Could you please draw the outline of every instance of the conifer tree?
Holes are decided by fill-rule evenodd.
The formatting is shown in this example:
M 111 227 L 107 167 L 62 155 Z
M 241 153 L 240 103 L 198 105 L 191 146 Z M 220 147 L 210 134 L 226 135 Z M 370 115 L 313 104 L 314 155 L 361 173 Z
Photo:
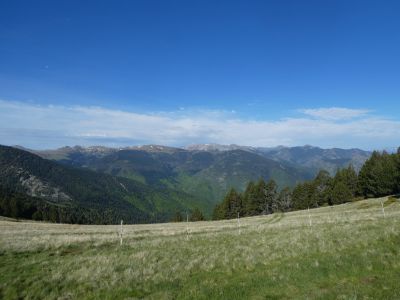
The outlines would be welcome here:
M 395 178 L 395 191 L 393 191 L 397 194 L 400 193 L 400 147 L 399 147 L 395 156 L 394 159 L 395 163 L 394 161 L 396 171 Z
M 293 203 L 292 202 L 292 193 L 290 189 L 291 188 L 285 187 L 287 188 L 282 189 L 280 193 L 279 194 L 277 202 L 277 209 L 281 211 L 289 211 L 292 207 Z
M 204 216 L 201 211 L 197 208 L 195 208 L 191 214 L 190 219 L 190 221 L 194 221 L 192 222 L 199 221 L 203 221 L 205 220 Z
M 264 208 L 265 203 L 264 198 L 265 183 L 263 179 L 260 179 L 256 184 L 250 181 L 246 189 L 244 197 L 246 215 L 251 216 L 260 215 L 262 212 Z
M 352 164 L 351 163 L 347 169 L 345 169 L 345 177 L 346 183 L 352 195 L 352 197 L 355 197 L 358 193 L 358 185 L 359 187 L 358 180 L 358 176 Z
M 331 187 L 332 183 L 332 179 L 329 173 L 325 170 L 320 170 L 313 182 L 312 198 L 310 202 L 310 203 L 314 203 L 313 206 L 320 206 L 325 204 L 328 203 L 329 191 Z
M 373 197 L 376 193 L 376 187 L 375 187 L 377 180 L 375 172 L 377 160 L 378 160 L 380 155 L 377 151 L 374 151 L 371 156 L 364 164 L 360 171 L 359 176 L 359 185 L 361 194 L 366 197 Z
M 236 217 L 238 213 L 242 213 L 242 196 L 233 188 L 231 188 L 231 189 L 225 197 L 223 203 L 222 207 L 223 211 L 223 217 L 226 219 L 236 218 Z
M 213 219 L 214 220 L 219 220 L 224 219 L 223 203 L 221 203 L 217 204 L 214 208 L 212 217 Z
M 278 204 L 277 202 L 278 198 L 277 185 L 273 179 L 270 179 L 267 183 L 264 188 L 264 208 L 263 212 L 264 214 L 268 214 L 278 210 Z
M 183 217 L 181 213 L 178 211 L 177 211 L 173 217 L 172 220 L 172 222 L 181 222 L 183 221 Z
M 380 153 L 376 151 L 374 151 L 371 157 L 366 161 L 361 170 L 359 176 L 359 183 L 361 194 L 366 197 L 376 197 L 383 196 L 395 193 L 398 185 L 399 171 L 397 161 L 396 163 L 397 157 L 395 154 L 389 154 L 385 152 Z
M 353 196 L 349 187 L 342 181 L 337 181 L 333 186 L 330 193 L 330 204 L 333 205 L 341 204 L 352 200 Z
M 313 198 L 314 186 L 312 182 L 304 182 L 306 183 L 301 183 L 297 185 L 294 189 L 292 194 L 293 200 L 293 207 L 296 209 L 305 209 L 309 207 L 313 207 L 315 204 L 315 202 L 313 202 Z

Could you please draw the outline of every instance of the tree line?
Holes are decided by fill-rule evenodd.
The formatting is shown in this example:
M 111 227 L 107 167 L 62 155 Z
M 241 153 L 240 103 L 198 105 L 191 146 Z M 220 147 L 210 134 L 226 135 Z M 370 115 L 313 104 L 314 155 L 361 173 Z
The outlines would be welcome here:
M 188 212 L 187 213 L 184 217 L 181 212 L 177 211 L 173 217 L 172 216 L 171 222 L 182 222 L 187 220 L 193 222 L 200 221 L 204 221 L 205 219 L 204 215 L 203 214 L 200 209 L 196 208 L 195 207 L 192 211 Z
M 256 182 L 250 181 L 247 186 L 244 192 L 239 192 L 233 188 L 227 193 L 222 202 L 216 205 L 213 214 L 213 219 L 230 219 L 238 216 L 251 216 L 311 208 L 328 205 L 334 205 L 349 202 L 359 198 L 380 197 L 400 193 L 400 147 L 396 153 L 390 154 L 384 151 L 382 152 L 374 151 L 371 156 L 364 164 L 358 174 L 351 165 L 337 171 L 335 176 L 331 176 L 327 171 L 321 170 L 313 180 L 298 184 L 292 189 L 286 187 L 279 191 L 276 183 L 272 179 L 266 182 L 261 178 Z
M 9 188 L 0 186 L 0 215 L 17 219 L 30 219 L 40 221 L 44 221 L 60 223 L 83 224 L 118 224 L 122 218 L 127 223 L 149 223 L 147 216 L 141 219 L 137 215 L 133 215 L 127 212 L 122 215 L 118 209 L 111 209 L 106 207 L 102 208 L 95 208 L 85 207 L 77 204 L 65 205 L 53 203 L 39 198 L 30 196 L 22 192 L 19 192 Z

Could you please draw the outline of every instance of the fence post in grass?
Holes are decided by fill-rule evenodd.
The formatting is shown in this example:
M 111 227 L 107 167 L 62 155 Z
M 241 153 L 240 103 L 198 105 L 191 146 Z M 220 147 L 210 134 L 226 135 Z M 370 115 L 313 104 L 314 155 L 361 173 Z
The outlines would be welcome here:
M 310 210 L 308 206 L 308 210 L 309 224 L 310 228 L 312 226 L 312 222 L 310 212 Z
M 120 244 L 122 247 L 123 241 L 123 220 L 121 220 L 120 229 Z
M 238 232 L 239 236 L 241 234 L 240 221 L 240 215 L 239 211 L 237 215 L 237 220 Z
M 188 218 L 188 212 L 186 212 L 186 216 L 187 216 L 186 220 L 187 218 L 186 222 L 187 220 L 186 225 L 186 238 L 188 241 L 189 237 L 189 232 L 188 221 L 189 223 Z
M 383 202 L 384 201 L 380 200 L 381 204 L 382 212 L 384 219 L 385 217 L 385 210 L 384 209 Z

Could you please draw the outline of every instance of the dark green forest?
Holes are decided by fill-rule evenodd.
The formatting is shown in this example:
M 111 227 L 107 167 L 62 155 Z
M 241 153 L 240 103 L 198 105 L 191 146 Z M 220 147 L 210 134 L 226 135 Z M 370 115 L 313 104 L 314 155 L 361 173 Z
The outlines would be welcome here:
M 364 164 L 358 174 L 350 164 L 347 168 L 339 169 L 333 177 L 326 170 L 321 170 L 313 180 L 297 184 L 293 189 L 287 188 L 278 191 L 278 187 L 274 180 L 265 181 L 261 179 L 256 182 L 249 182 L 245 191 L 241 193 L 232 188 L 226 195 L 221 203 L 215 206 L 213 217 L 215 219 L 230 219 L 239 216 L 251 216 L 311 208 L 322 206 L 340 204 L 352 201 L 356 199 L 365 198 L 386 196 L 400 193 L 400 147 L 397 153 L 391 154 L 384 152 L 374 151 L 371 156 Z
M 0 215 L 11 217 L 69 223 L 96 224 L 118 224 L 122 218 L 125 223 L 139 223 L 162 222 L 170 220 L 175 211 L 193 210 L 202 204 L 191 195 L 161 186 L 149 186 L 127 178 L 114 176 L 81 168 L 71 167 L 47 160 L 28 152 L 11 147 L 0 146 Z M 41 186 L 41 190 L 35 190 L 37 186 Z

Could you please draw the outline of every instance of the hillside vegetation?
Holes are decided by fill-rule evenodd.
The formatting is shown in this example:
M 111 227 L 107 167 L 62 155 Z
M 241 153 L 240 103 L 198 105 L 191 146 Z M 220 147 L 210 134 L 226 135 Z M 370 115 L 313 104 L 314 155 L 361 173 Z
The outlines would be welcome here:
M 351 163 L 357 172 L 371 153 L 356 149 L 324 149 L 309 146 L 299 147 L 286 147 L 264 148 L 230 145 L 204 144 L 206 145 L 192 145 L 185 149 L 154 145 L 128 147 L 120 149 L 103 147 L 64 147 L 56 150 L 36 151 L 38 155 L 48 159 L 52 159 L 68 165 L 84 167 L 101 172 L 133 179 L 152 185 L 161 185 L 186 192 L 196 197 L 212 203 L 212 206 L 219 202 L 232 187 L 240 191 L 244 191 L 249 181 L 261 178 L 265 180 L 274 179 L 280 188 L 287 186 L 291 187 L 302 181 L 310 179 L 316 175 L 320 169 L 325 169 L 333 175 L 338 168 L 346 167 Z
M 314 209 L 240 219 L 240 227 L 237 220 L 123 226 L 123 244 L 120 246 L 119 231 L 121 226 L 46 224 L 48 223 L 0 221 L 0 299 L 134 299 L 139 298 L 156 299 L 400 299 L 400 259 L 400 207 L 399 198 L 385 197 Z
M 103 224 L 118 223 L 121 218 L 130 223 L 138 223 L 162 221 L 168 221 L 176 211 L 191 210 L 198 207 L 205 211 L 210 205 L 205 200 L 200 201 L 189 194 L 169 188 L 160 186 L 149 186 L 135 180 L 92 171 L 86 169 L 67 166 L 42 158 L 29 152 L 10 147 L 0 146 L 0 215 L 16 217 L 67 223 L 82 223 Z
M 400 148 L 397 153 L 378 152 L 374 151 L 371 156 L 364 164 L 358 175 L 351 164 L 348 168 L 339 169 L 333 177 L 325 170 L 321 170 L 313 180 L 297 184 L 292 191 L 289 187 L 283 189 L 279 192 L 278 187 L 273 179 L 266 182 L 261 178 L 256 182 L 250 181 L 243 193 L 241 193 L 232 188 L 226 195 L 220 204 L 216 205 L 213 215 L 214 219 L 228 219 L 238 215 L 243 216 L 251 216 L 276 212 L 288 211 L 309 208 L 346 203 L 356 199 L 378 197 L 400 193 Z

